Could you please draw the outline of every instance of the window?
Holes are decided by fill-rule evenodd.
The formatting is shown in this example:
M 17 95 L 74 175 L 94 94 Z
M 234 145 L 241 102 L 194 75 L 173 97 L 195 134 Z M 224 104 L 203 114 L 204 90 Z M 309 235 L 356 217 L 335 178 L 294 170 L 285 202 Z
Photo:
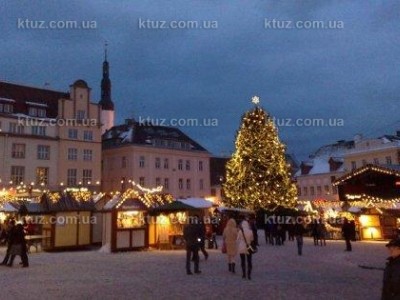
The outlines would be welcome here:
M 13 184 L 21 184 L 23 181 L 24 183 L 25 167 L 21 166 L 20 166 L 12 166 L 11 169 L 11 175 L 10 177 Z
M 324 185 L 324 188 L 325 194 L 329 194 L 330 191 L 329 186 L 330 185 Z
M 164 189 L 168 190 L 169 188 L 169 179 L 168 178 L 164 178 Z
M 191 181 L 192 180 L 188 179 L 186 181 L 186 189 L 190 190 L 191 188 Z
M 392 160 L 391 156 L 387 156 L 386 159 L 386 164 L 391 165 L 392 164 Z
M 92 161 L 92 150 L 90 149 L 84 149 L 83 152 L 83 160 L 86 161 Z
M 77 184 L 77 169 L 68 169 L 67 172 L 67 185 L 70 186 L 76 186 Z
M 352 160 L 351 165 L 352 170 L 354 170 L 358 167 L 356 167 L 356 163 L 357 162 L 353 161 Z
M 76 148 L 68 148 L 68 160 L 77 160 L 77 154 L 78 152 Z
M 158 156 L 156 159 L 155 157 L 155 167 L 156 169 L 160 169 L 161 165 L 161 160 Z
M 190 167 L 191 163 L 190 165 L 190 160 L 186 160 L 186 170 L 189 171 L 191 166 Z
M 315 195 L 315 188 L 314 187 L 310 187 L 310 195 L 313 196 Z
M 42 185 L 46 185 L 48 184 L 49 172 L 49 168 L 42 167 L 38 167 L 37 169 L 36 167 L 36 184 Z
M 127 166 L 127 159 L 124 155 L 121 159 L 121 168 L 126 168 Z
M 161 184 L 161 178 L 157 177 L 156 180 L 156 186 L 160 186 Z
M 42 126 L 32 126 L 31 129 L 32 130 L 31 133 L 32 135 L 45 136 L 46 134 L 46 127 Z
M 85 130 L 84 133 L 84 137 L 83 137 L 85 141 L 92 141 L 93 139 L 93 132 L 89 130 Z
M 16 123 L 9 123 L 9 131 L 10 133 L 23 134 L 24 132 L 24 126 L 21 125 Z
M 308 187 L 304 187 L 303 190 L 304 197 L 305 196 L 307 196 L 308 192 Z
M 199 171 L 203 171 L 203 161 L 199 161 L 198 165 L 198 169 Z
M 37 150 L 37 159 L 40 160 L 49 160 L 50 158 L 50 146 L 44 145 L 38 145 Z
M 317 195 L 321 196 L 320 195 L 322 194 L 322 190 L 321 186 L 317 186 Z
M 202 190 L 204 189 L 204 181 L 205 180 L 201 179 L 199 181 L 199 189 Z
M 179 179 L 178 182 L 178 187 L 181 191 L 183 188 L 183 179 Z
M 145 186 L 145 177 L 140 177 L 139 180 L 139 185 L 143 187 Z
M 28 115 L 36 117 L 37 115 L 37 108 L 33 107 L 30 107 L 28 110 Z
M 378 165 L 379 163 L 379 159 L 378 158 L 374 158 L 374 160 L 373 160 L 375 165 Z
M 12 146 L 12 158 L 16 158 L 18 159 L 25 158 L 25 144 L 21 144 L 13 143 Z
M 83 110 L 78 110 L 76 113 L 76 119 L 79 120 L 84 120 L 86 116 L 86 112 Z
M 13 111 L 13 106 L 12 104 L 8 104 L 0 103 L 0 112 L 8 113 L 12 113 Z
M 82 176 L 82 178 L 83 184 L 87 184 L 91 183 L 92 179 L 92 170 L 90 169 L 83 169 Z
M 331 183 L 333 183 L 336 179 L 336 177 L 335 176 L 331 176 Z
M 140 168 L 144 168 L 145 166 L 145 157 L 144 156 L 140 156 L 139 161 L 139 166 Z
M 178 170 L 182 170 L 183 168 L 183 162 L 180 158 L 178 161 Z
M 333 186 L 332 188 L 332 192 L 335 196 L 338 192 L 337 189 L 337 186 Z
M 297 196 L 301 196 L 301 188 L 298 186 L 296 186 L 297 190 Z
M 46 117 L 46 110 L 44 109 L 38 109 L 37 111 L 37 115 L 38 117 L 42 117 L 42 118 Z
M 367 164 L 367 162 L 364 158 L 362 161 L 362 166 L 366 166 Z
M 78 130 L 76 129 L 69 129 L 68 132 L 68 138 L 73 139 L 77 139 L 78 137 Z
M 169 160 L 170 159 L 166 158 L 164 160 L 164 169 L 168 169 L 169 167 Z

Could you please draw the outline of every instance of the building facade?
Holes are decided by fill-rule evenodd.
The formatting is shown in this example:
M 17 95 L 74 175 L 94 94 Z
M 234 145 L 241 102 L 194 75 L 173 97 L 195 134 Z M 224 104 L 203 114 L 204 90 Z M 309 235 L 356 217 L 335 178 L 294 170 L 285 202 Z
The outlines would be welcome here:
M 337 188 L 331 184 L 339 177 L 343 176 L 346 172 L 344 166 L 344 155 L 355 146 L 354 145 L 353 141 L 338 141 L 337 143 L 324 146 L 319 149 L 311 156 L 309 160 L 301 162 L 300 169 L 296 172 L 295 177 L 298 193 L 298 199 L 301 201 L 311 201 L 318 200 L 335 201 L 339 200 Z
M 367 165 L 367 164 L 380 165 L 400 165 L 400 131 L 396 131 L 396 135 L 387 135 L 377 138 L 363 138 L 362 135 L 356 135 L 354 139 L 354 149 L 346 153 L 344 158 L 345 170 L 348 172 Z
M 141 124 L 132 120 L 126 120 L 125 124 L 113 127 L 104 134 L 102 138 L 102 189 L 106 192 L 114 192 L 121 191 L 131 188 L 133 184 L 150 189 L 162 186 L 163 192 L 171 194 L 176 198 L 199 197 L 203 198 L 210 196 L 210 153 L 200 145 L 190 138 L 177 128 L 161 126 L 154 126 L 150 124 Z
M 83 80 L 77 80 L 67 93 L 6 82 L 0 82 L 0 188 L 23 186 L 34 187 L 42 189 L 57 190 L 67 186 L 72 187 L 85 186 L 98 188 L 101 178 L 101 172 L 99 164 L 101 157 L 101 130 L 99 121 L 101 110 L 99 105 L 90 102 L 90 89 Z

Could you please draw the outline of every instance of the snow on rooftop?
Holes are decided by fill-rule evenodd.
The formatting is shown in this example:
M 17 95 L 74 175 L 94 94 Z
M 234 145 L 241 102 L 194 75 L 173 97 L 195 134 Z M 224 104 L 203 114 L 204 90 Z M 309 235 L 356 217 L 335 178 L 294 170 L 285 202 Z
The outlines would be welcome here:
M 179 201 L 185 204 L 192 206 L 196 208 L 211 208 L 213 205 L 213 203 L 203 198 L 187 198 L 185 199 L 178 199 L 175 201 Z
M 109 210 L 113 208 L 114 208 L 114 206 L 118 203 L 120 199 L 119 195 L 114 195 L 113 198 L 108 201 L 105 205 L 103 209 L 105 210 Z
M 13 99 L 1 97 L 0 98 L 1 101 L 12 102 L 17 102 Z
M 44 107 L 48 107 L 48 105 L 44 103 L 32 102 L 30 102 L 26 101 L 25 103 L 29 105 L 39 106 Z

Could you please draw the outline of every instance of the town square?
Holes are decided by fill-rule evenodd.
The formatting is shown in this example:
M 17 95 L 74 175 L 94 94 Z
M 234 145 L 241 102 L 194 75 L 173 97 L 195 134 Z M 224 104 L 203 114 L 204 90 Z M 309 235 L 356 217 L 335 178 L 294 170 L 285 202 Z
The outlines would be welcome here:
M 398 54 L 400 50 L 398 1 L 301 1 L 243 0 L 55 1 L 0 1 L 0 58 L 0 267 L 3 299 L 322 299 L 367 299 L 400 300 L 400 142 Z

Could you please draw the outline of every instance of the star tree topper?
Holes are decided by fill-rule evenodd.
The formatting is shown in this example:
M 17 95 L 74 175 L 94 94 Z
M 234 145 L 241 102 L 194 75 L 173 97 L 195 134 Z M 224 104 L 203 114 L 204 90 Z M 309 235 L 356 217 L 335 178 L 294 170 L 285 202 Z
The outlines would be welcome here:
M 253 104 L 258 105 L 260 102 L 260 98 L 257 96 L 253 96 L 252 99 L 252 103 L 255 103 Z

